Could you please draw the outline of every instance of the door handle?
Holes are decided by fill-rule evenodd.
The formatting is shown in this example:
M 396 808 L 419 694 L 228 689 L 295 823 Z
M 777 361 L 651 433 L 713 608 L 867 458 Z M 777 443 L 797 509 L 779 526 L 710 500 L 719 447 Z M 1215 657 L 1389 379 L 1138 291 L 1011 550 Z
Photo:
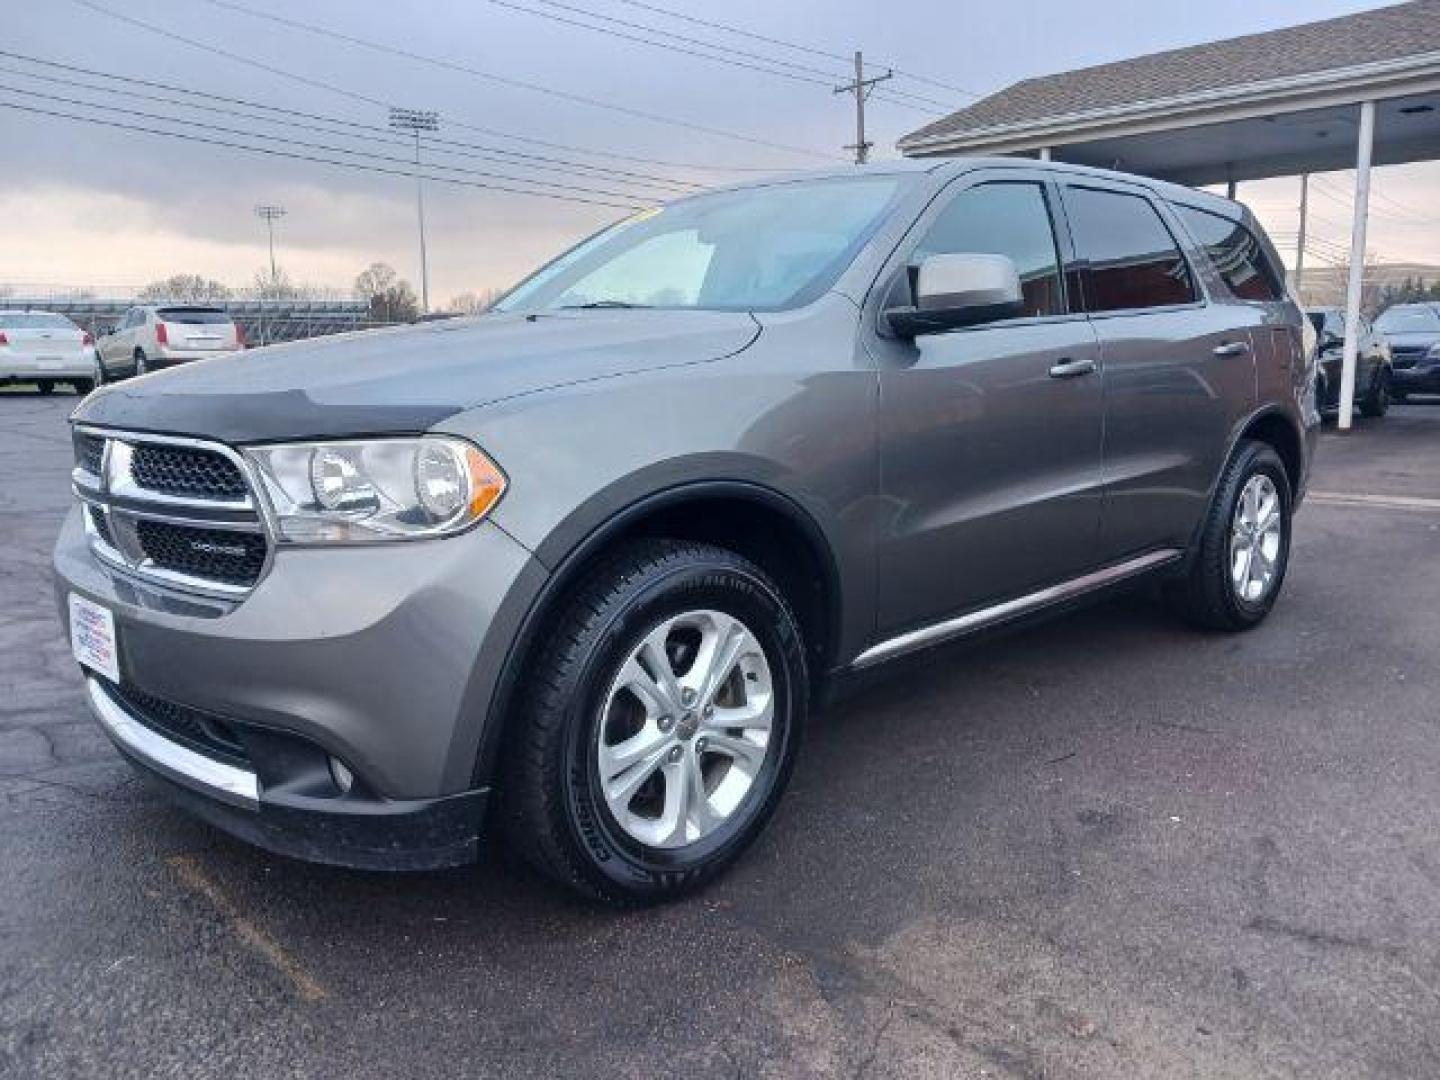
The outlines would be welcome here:
M 1215 357 L 1228 357 L 1244 355 L 1250 351 L 1250 345 L 1243 341 L 1235 341 L 1216 346 L 1212 351 Z
M 1089 358 L 1074 359 L 1068 358 L 1059 361 L 1048 370 L 1051 378 L 1068 378 L 1086 375 L 1096 372 L 1097 368 L 1094 360 Z

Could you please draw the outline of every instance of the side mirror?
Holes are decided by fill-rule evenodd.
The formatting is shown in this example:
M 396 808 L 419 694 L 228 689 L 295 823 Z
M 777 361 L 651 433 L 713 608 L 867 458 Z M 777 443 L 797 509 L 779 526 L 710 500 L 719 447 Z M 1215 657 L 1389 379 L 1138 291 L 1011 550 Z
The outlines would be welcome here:
M 1017 268 L 1009 257 L 991 254 L 966 253 L 931 255 L 911 271 L 915 306 L 889 309 L 885 314 L 891 329 L 903 338 L 991 322 L 1024 314 L 1024 300 Z

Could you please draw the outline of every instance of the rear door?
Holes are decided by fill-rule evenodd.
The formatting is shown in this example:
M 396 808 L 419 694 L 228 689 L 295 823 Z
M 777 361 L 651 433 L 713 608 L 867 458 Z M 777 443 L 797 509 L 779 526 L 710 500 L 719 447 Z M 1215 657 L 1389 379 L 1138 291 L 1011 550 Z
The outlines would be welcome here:
M 878 630 L 884 633 L 927 623 L 1077 575 L 1093 564 L 1099 519 L 1103 422 L 1098 345 L 1087 318 L 1071 309 L 1062 275 L 1064 237 L 1056 222 L 1057 194 L 1042 172 L 1019 169 L 979 171 L 962 176 L 932 204 L 888 269 L 881 308 L 910 303 L 908 270 L 929 254 L 986 253 L 1008 255 L 1020 272 L 1026 307 L 1021 317 L 904 340 L 877 331 L 866 344 L 880 361 L 879 431 L 881 496 L 887 510 L 878 541 Z
M 1163 204 L 1142 186 L 1085 178 L 1064 184 L 1064 202 L 1076 249 L 1070 278 L 1077 283 L 1100 344 L 1106 407 L 1104 451 L 1105 500 L 1099 545 L 1101 560 L 1108 562 L 1155 548 L 1187 546 L 1205 509 L 1236 419 L 1252 408 L 1256 393 L 1252 334 L 1258 315 L 1243 306 L 1209 301 L 1191 256 L 1182 249 L 1179 226 Z

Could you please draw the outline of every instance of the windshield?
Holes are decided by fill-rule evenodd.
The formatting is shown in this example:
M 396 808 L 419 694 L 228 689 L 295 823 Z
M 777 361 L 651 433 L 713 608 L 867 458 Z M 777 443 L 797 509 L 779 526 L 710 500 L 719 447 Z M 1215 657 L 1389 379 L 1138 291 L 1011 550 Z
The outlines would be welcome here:
M 723 310 L 783 310 L 810 302 L 827 290 L 875 231 L 907 177 L 884 175 L 796 182 L 700 196 L 628 218 L 586 240 L 529 277 L 495 306 L 503 312 L 593 307 L 639 307 Z
M 1440 332 L 1440 315 L 1432 308 L 1423 306 L 1399 307 L 1388 309 L 1376 321 L 1376 329 L 1385 333 L 1425 332 Z
M 39 312 L 0 312 L 0 327 L 15 329 L 55 329 L 78 330 L 77 326 L 66 317 L 58 314 Z

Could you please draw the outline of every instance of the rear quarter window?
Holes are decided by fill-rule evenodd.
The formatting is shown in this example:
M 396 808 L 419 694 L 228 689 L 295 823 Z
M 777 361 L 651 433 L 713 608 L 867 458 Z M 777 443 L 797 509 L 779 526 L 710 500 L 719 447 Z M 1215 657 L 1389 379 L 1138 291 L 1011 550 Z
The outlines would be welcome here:
M 1277 301 L 1285 299 L 1284 279 L 1274 265 L 1260 240 L 1247 226 L 1218 214 L 1187 206 L 1171 204 L 1183 224 L 1201 247 L 1233 296 L 1239 299 L 1254 301 Z

